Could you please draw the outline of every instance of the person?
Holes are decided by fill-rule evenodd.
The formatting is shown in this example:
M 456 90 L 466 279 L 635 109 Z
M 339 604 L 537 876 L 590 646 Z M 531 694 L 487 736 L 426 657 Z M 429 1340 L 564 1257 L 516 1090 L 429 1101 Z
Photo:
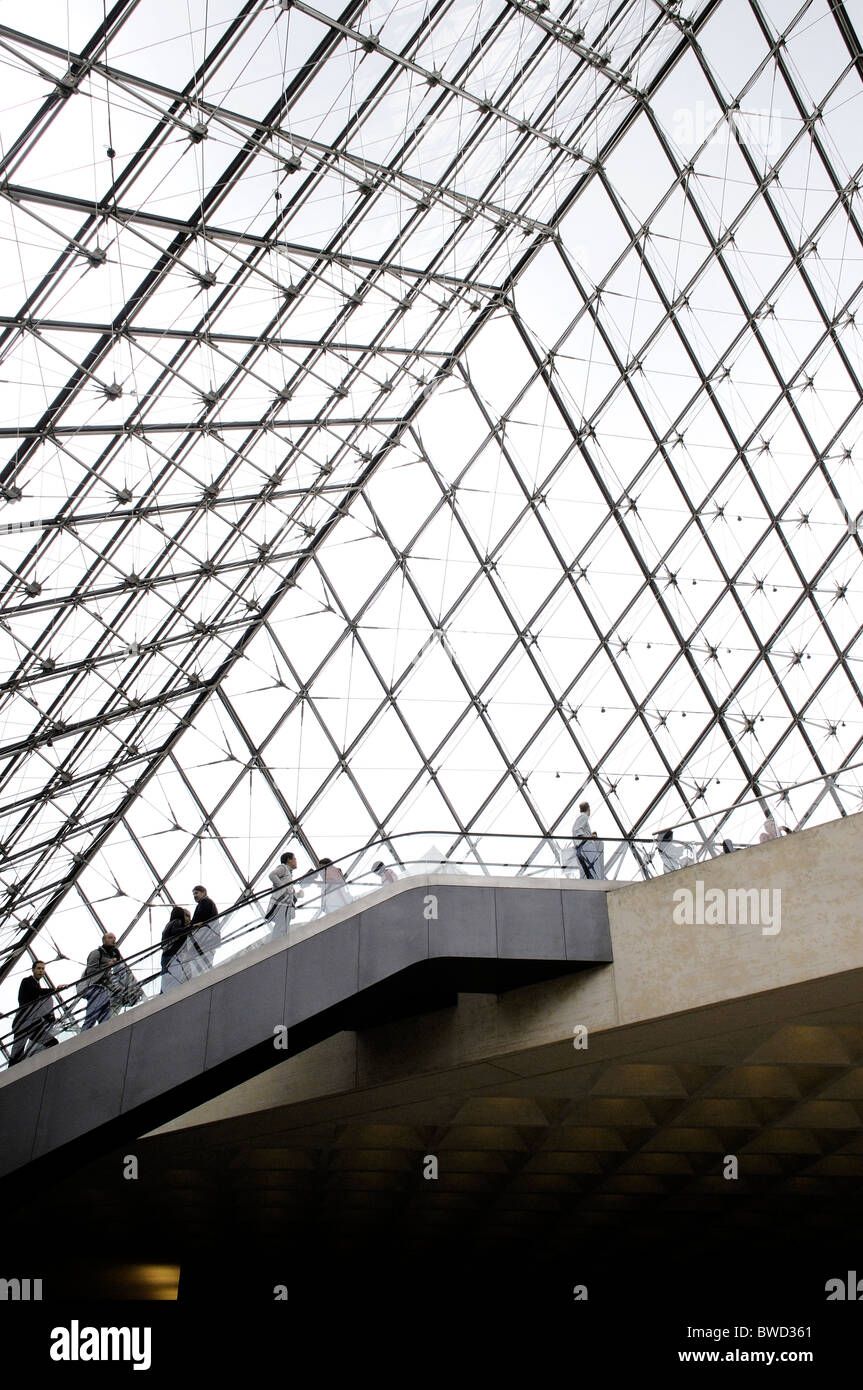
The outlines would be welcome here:
M 111 1014 L 116 1015 L 124 1008 L 133 1006 L 144 999 L 144 991 L 125 961 L 122 958 L 111 967 L 106 983 L 110 999 Z
M 779 838 L 779 835 L 774 818 L 769 815 L 764 822 L 764 828 L 759 837 L 759 843 L 764 843 Z
M 325 914 L 338 908 L 348 905 L 352 900 L 342 870 L 328 858 L 319 859 L 321 890 L 321 914 Z
M 18 993 L 18 1010 L 13 1021 L 13 1043 L 8 1062 L 9 1067 L 23 1060 L 25 1053 L 29 1055 L 44 1048 L 57 1045 L 57 1039 L 52 1035 L 57 1023 L 50 998 L 64 986 L 51 987 L 42 983 L 46 969 L 44 961 L 35 961 L 30 975 L 22 979 Z
M 396 882 L 396 875 L 394 871 L 384 865 L 383 861 L 379 861 L 372 866 L 372 872 L 378 875 L 383 885 Z
M 782 833 L 785 835 L 789 835 L 793 833 L 791 829 L 787 825 L 783 825 L 781 828 Z
M 656 836 L 660 860 L 663 866 L 663 871 L 667 873 L 681 868 L 688 858 L 686 847 L 674 842 L 671 828 L 659 833 Z
M 566 877 L 579 877 L 581 872 L 575 848 L 571 840 L 559 841 L 550 838 L 549 843 L 556 862 L 563 870 Z
M 112 933 L 104 933 L 101 945 L 88 954 L 84 975 L 78 986 L 79 991 L 87 1001 L 86 1015 L 81 1032 L 109 1020 L 111 1013 L 111 994 L 109 983 L 113 967 L 123 959 L 116 943 L 116 936 Z
M 589 839 L 585 841 L 582 847 L 583 856 L 593 870 L 591 876 L 595 879 L 604 879 L 604 842 L 599 840 L 597 832 L 593 830 Z
M 722 849 L 725 854 L 734 852 L 735 846 L 731 839 L 725 838 L 722 842 Z
M 589 821 L 590 807 L 588 801 L 579 804 L 579 814 L 573 825 L 572 836 L 574 851 L 584 878 L 589 879 L 596 877 L 593 868 L 593 855 L 586 856 L 584 852 L 586 840 L 592 837 Z
M 162 944 L 161 965 L 162 980 L 160 992 L 165 993 L 182 983 L 189 978 L 185 965 L 183 949 L 188 939 L 191 921 L 191 915 L 188 909 L 175 904 L 172 908 L 170 918 L 163 930 L 161 940 Z
M 188 978 L 193 978 L 211 968 L 216 950 L 220 943 L 221 924 L 218 920 L 218 909 L 207 893 L 206 887 L 199 884 L 192 889 L 196 904 L 195 911 L 191 918 L 189 937 L 183 956 Z
M 274 888 L 266 914 L 266 919 L 273 922 L 272 936 L 276 937 L 286 934 L 295 915 L 297 903 L 303 896 L 303 890 L 294 888 L 292 883 L 293 875 L 298 866 L 296 855 L 292 852 L 282 853 L 279 864 L 270 871 L 269 876 Z

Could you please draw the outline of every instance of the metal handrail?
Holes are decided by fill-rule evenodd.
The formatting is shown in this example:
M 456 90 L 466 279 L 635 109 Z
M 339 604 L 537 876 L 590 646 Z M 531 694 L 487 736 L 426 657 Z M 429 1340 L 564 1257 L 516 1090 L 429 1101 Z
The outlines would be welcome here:
M 554 873 L 565 874 L 577 865 L 572 839 L 564 840 L 572 850 L 564 862 L 558 837 L 541 837 L 493 832 L 461 838 L 476 842 L 488 839 L 529 840 L 535 851 L 521 860 L 486 860 L 480 857 L 476 844 L 472 845 L 474 857 L 469 859 L 455 859 L 448 855 L 435 856 L 439 853 L 432 844 L 433 858 L 411 859 L 398 853 L 394 842 L 415 841 L 421 836 L 424 842 L 436 832 L 398 832 L 363 846 L 361 850 L 350 851 L 331 863 L 337 868 L 351 860 L 377 857 L 383 848 L 394 852 L 398 867 L 409 871 L 421 865 L 424 871 L 464 870 L 492 874 L 497 870 L 515 872 L 515 876 Z M 239 923 L 234 930 L 230 929 L 231 920 L 279 890 L 270 887 L 247 895 L 200 926 L 219 929 L 218 952 L 260 931 L 267 919 L 259 916 Z M 77 980 L 56 988 L 52 993 L 62 1011 L 62 1018 L 56 1026 L 58 1030 L 75 1033 L 86 1006 L 86 1000 L 76 992 L 84 975 Z M 609 837 L 595 838 L 602 847 L 609 843 L 650 848 L 645 862 L 650 863 L 661 847 L 657 837 Z M 162 954 L 163 944 L 159 941 L 120 958 L 133 973 Z M 368 882 L 371 871 L 370 867 L 358 874 L 344 875 L 344 887 L 374 889 L 382 886 L 380 882 Z M 692 855 L 688 862 L 697 862 L 697 855 L 722 853 L 713 842 L 702 841 L 685 844 Z M 297 890 L 320 878 L 321 868 L 317 867 L 297 876 L 288 886 Z M 159 968 L 136 979 L 142 989 L 155 984 L 164 974 L 160 961 Z M 554 863 L 546 864 L 535 858 L 534 852 L 549 844 L 554 852 Z M 304 913 L 317 901 L 322 905 L 327 894 L 322 885 L 322 893 L 304 903 L 299 910 Z M 4 1030 L 0 1035 L 0 1051 L 8 1057 L 10 1033 Z M 16 1016 L 21 1005 L 0 1015 L 0 1026 Z M 309 921 L 329 915 L 324 908 Z M 237 952 L 218 963 L 222 964 L 241 953 Z M 226 936 L 220 934 L 226 925 L 229 929 Z M 685 843 L 677 840 L 671 842 L 680 847 Z M 72 991 L 71 998 L 63 997 Z
M 489 872 L 496 869 L 523 872 L 567 871 L 556 857 L 554 864 L 542 865 L 528 859 L 521 861 L 506 860 L 485 862 L 477 858 L 456 860 L 447 855 L 438 861 L 422 861 L 398 858 L 401 869 L 422 862 L 427 871 L 438 863 L 449 867 Z M 51 991 L 63 1013 L 58 1031 L 79 1031 L 78 1024 L 86 1009 L 86 1000 L 76 992 L 85 975 Z M 420 836 L 426 841 L 433 832 L 401 832 L 364 846 L 360 851 L 350 851 L 331 862 L 336 868 L 359 855 L 372 857 L 383 848 L 392 848 L 392 841 L 415 840 Z M 236 903 L 199 926 L 212 928 L 219 923 L 219 932 L 238 913 L 272 896 L 275 890 L 270 887 L 244 896 Z M 155 958 L 161 958 L 163 947 L 161 941 L 120 957 L 134 975 L 139 968 Z M 263 924 L 261 918 L 242 923 L 219 940 L 219 950 L 259 931 Z M 299 888 L 320 876 L 321 870 L 319 866 L 292 879 L 291 888 Z M 364 885 L 361 880 L 368 877 L 370 869 L 365 873 L 344 878 L 347 889 L 365 886 L 374 889 L 382 885 L 378 882 Z M 135 979 L 142 989 L 162 979 L 161 963 L 157 970 Z M 470 838 L 527 839 L 534 845 L 537 837 L 508 835 L 491 831 L 488 836 L 475 836 Z M 8 1057 L 11 1032 L 0 1032 L 0 1053 Z M 14 1018 L 20 1006 L 0 1014 L 0 1025 Z M 305 911 L 315 903 L 313 899 L 304 903 L 301 910 Z M 325 893 L 318 894 L 318 901 L 323 902 Z
M 572 838 L 564 834 L 530 834 L 496 831 L 476 832 L 449 829 L 439 831 L 401 831 L 379 837 L 330 861 L 334 867 L 344 868 L 344 887 L 379 887 L 381 883 L 363 884 L 371 869 L 356 871 L 360 864 L 389 851 L 395 862 L 391 867 L 408 868 L 421 865 L 426 873 L 437 866 L 488 873 L 496 869 L 530 875 L 555 871 L 566 874 L 578 865 Z M 617 846 L 606 868 L 611 868 L 627 847 L 633 851 L 641 869 L 647 876 L 658 854 L 664 874 L 722 854 L 731 837 L 720 840 L 718 830 L 697 840 L 684 840 L 673 834 L 687 825 L 699 828 L 704 820 L 722 821 L 738 811 L 757 804 L 763 812 L 767 801 L 777 798 L 786 801 L 791 793 L 814 784 L 823 784 L 825 794 L 836 788 L 837 779 L 863 766 L 862 762 L 829 774 L 820 775 L 775 792 L 761 794 L 743 802 L 678 823 L 647 836 L 592 836 L 596 844 Z M 237 914 L 279 891 L 269 886 L 258 891 L 245 891 L 236 902 L 201 926 L 219 929 L 217 951 L 259 931 L 267 918 L 244 922 L 222 939 L 221 930 Z M 86 1002 L 76 993 L 81 978 L 52 990 L 63 1015 L 57 1027 L 75 1033 Z M 486 861 L 478 850 L 483 841 L 529 841 L 532 851 L 522 860 Z M 445 852 L 429 846 L 439 858 L 410 859 L 399 853 L 404 841 L 416 841 L 420 836 L 425 843 L 437 837 L 450 846 Z M 120 958 L 133 971 L 163 952 L 161 940 Z M 664 842 L 687 850 L 687 858 L 672 865 L 662 861 L 661 847 Z M 290 887 L 298 888 L 321 876 L 320 864 L 293 879 Z M 144 988 L 155 983 L 165 972 L 160 968 L 136 981 Z M 550 845 L 556 861 L 550 866 L 538 860 L 544 847 Z M 10 1033 L 0 1031 L 0 1054 L 8 1057 Z M 323 887 L 318 897 L 322 909 L 310 920 L 328 915 L 323 904 L 328 892 Z M 453 859 L 454 852 L 463 845 L 473 855 L 468 859 Z M 0 1027 L 17 1014 L 19 1006 L 0 1015 Z M 298 911 L 305 913 L 315 900 L 307 900 Z M 732 849 L 751 847 L 745 842 L 734 841 Z M 564 860 L 561 843 L 572 848 Z M 671 829 L 671 842 L 659 839 Z M 63 998 L 68 991 L 76 991 L 71 999 Z

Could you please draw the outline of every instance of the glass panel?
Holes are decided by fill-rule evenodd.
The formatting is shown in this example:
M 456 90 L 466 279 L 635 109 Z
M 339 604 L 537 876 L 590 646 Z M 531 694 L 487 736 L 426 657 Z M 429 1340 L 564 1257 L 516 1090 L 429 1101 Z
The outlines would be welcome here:
M 22 12 L 4 53 L 2 222 L 7 268 L 0 287 L 3 727 L 0 797 L 4 913 L 0 1011 L 14 1012 L 18 983 L 37 955 L 62 982 L 109 927 L 154 980 L 167 908 L 205 881 L 226 915 L 216 963 L 265 939 L 270 867 L 290 843 L 306 867 L 328 856 L 344 865 L 352 897 L 374 890 L 373 853 L 393 863 L 561 872 L 575 806 L 590 797 L 615 878 L 658 872 L 657 831 L 703 855 L 724 836 L 749 843 L 775 803 L 791 828 L 858 809 L 861 465 L 859 97 L 860 80 L 831 7 L 697 0 L 681 26 L 673 5 L 588 3 L 561 15 L 500 1 L 365 5 L 346 23 L 337 4 L 241 7 L 233 0 L 127 6 L 106 38 L 102 4 L 46 2 Z M 296 923 L 319 930 L 320 893 L 309 885 Z

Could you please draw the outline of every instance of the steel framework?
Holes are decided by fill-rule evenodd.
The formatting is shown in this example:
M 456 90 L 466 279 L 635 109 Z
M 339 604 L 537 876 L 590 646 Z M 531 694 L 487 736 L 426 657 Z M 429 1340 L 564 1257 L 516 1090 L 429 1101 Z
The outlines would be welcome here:
M 741 803 L 784 801 L 794 824 L 860 807 L 861 354 L 861 50 L 848 5 L 821 0 L 584 0 L 353 0 L 343 5 L 265 0 L 40 0 L 26 32 L 0 24 L 4 84 L 0 192 L 6 271 L 0 304 L 3 711 L 0 820 L 4 997 L 33 955 L 81 960 L 98 928 L 145 943 L 161 928 L 164 904 L 205 876 L 224 905 L 247 894 L 289 840 L 318 856 L 407 830 L 450 827 L 454 844 L 481 830 L 558 835 L 586 795 L 608 836 L 626 837 L 691 820 L 717 833 Z

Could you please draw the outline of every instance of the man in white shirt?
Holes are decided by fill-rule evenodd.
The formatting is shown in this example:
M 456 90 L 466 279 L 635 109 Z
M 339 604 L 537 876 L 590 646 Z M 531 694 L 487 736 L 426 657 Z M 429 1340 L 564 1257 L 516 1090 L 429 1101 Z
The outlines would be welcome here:
M 575 854 L 585 879 L 592 879 L 596 877 L 595 866 L 589 857 L 583 854 L 584 843 L 592 834 L 589 821 L 590 809 L 589 803 L 585 801 L 579 804 L 579 814 L 574 822 L 572 830 L 572 837 Z
M 672 837 L 672 831 L 669 829 L 663 832 L 657 832 L 656 838 L 659 856 L 664 872 L 671 872 L 679 869 L 689 863 L 689 853 L 686 846 L 675 842 Z M 728 842 L 724 841 L 723 846 Z
M 265 918 L 273 922 L 273 937 L 285 935 L 295 914 L 297 900 L 301 893 L 291 885 L 293 873 L 297 868 L 296 855 L 292 852 L 287 852 L 281 855 L 279 864 L 268 873 L 274 888 Z

